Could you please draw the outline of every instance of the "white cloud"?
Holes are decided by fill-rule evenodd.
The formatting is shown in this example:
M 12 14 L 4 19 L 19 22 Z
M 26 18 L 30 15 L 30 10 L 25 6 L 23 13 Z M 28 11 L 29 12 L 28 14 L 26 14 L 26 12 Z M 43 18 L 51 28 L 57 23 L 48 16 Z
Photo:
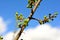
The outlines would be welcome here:
M 14 34 L 13 32 L 9 32 L 11 33 L 7 33 L 6 36 L 5 35 L 3 40 L 13 40 Z
M 0 34 L 4 33 L 5 32 L 7 28 L 6 29 L 6 24 L 2 17 L 0 17 Z
M 52 28 L 49 24 L 45 24 L 43 25 L 39 25 L 35 28 L 28 29 L 23 32 L 25 33 L 22 33 L 22 37 L 21 35 L 20 39 L 23 38 L 25 40 L 60 40 L 60 29 L 56 28 Z M 8 33 L 7 36 L 4 37 L 4 40 L 7 39 L 5 40 L 11 39 L 12 40 L 13 39 L 13 37 L 14 33 L 12 32 L 10 33 Z M 18 33 L 17 31 L 16 35 Z M 12 37 L 12 39 L 10 38 Z M 9 35 L 10 35 L 10 36 L 9 37 Z

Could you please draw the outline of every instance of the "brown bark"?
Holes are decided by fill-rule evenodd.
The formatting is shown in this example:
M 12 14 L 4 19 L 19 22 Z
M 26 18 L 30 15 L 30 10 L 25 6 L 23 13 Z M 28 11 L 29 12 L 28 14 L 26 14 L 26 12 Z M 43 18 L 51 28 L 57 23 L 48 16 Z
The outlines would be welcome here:
M 24 29 L 24 26 L 22 26 L 21 30 L 19 32 L 14 39 L 14 40 L 18 40 L 22 33 Z
M 37 8 L 39 4 L 42 0 L 38 0 L 38 1 L 35 5 L 30 14 L 29 17 L 32 17 Z
M 32 20 L 30 18 L 32 17 L 38 6 L 41 1 L 42 0 L 38 0 L 38 1 L 32 10 L 29 16 L 29 20 Z M 26 26 L 22 26 L 21 30 L 19 32 L 14 39 L 14 40 L 18 40 L 22 33 L 25 27 Z

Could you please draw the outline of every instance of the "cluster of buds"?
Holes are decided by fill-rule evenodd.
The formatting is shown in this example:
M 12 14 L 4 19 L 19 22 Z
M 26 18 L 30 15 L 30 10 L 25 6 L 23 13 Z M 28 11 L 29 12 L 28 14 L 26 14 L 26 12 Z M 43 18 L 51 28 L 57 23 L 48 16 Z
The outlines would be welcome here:
M 38 0 L 28 0 L 28 3 L 27 8 L 33 8 L 31 7 L 35 6 L 35 4 L 36 4 Z
M 17 23 L 18 26 L 16 27 L 21 28 L 23 24 L 25 27 L 29 24 L 28 23 L 29 19 L 28 18 L 24 18 L 24 17 L 21 13 L 19 16 L 17 11 L 16 13 L 16 17 Z
M 41 24 L 43 24 L 47 22 L 50 22 L 52 20 L 53 22 L 54 18 L 57 18 L 55 17 L 59 14 L 57 13 L 52 14 L 54 15 L 51 14 L 50 13 L 48 17 L 46 16 L 45 15 L 43 20 L 42 20 L 34 18 L 33 17 L 29 19 L 33 19 L 37 21 Z
M 57 13 L 56 13 L 52 15 L 50 13 L 49 16 L 50 17 L 44 16 L 44 20 L 39 20 L 39 23 L 42 24 L 47 23 L 45 22 L 50 22 L 51 19 L 53 22 L 54 18 L 57 18 L 55 17 L 59 14 Z

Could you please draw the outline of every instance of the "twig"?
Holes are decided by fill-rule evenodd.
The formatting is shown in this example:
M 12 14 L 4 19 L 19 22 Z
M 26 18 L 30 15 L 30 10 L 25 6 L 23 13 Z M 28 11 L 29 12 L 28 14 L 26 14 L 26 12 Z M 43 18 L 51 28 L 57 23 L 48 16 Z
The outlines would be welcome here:
M 28 18 L 29 18 L 29 22 L 31 20 L 30 17 L 31 19 L 38 6 L 41 1 L 42 0 L 38 0 L 38 1 L 32 10 Z M 22 33 L 25 28 L 25 26 L 23 24 L 22 27 L 18 34 L 17 35 L 14 40 L 18 40 Z

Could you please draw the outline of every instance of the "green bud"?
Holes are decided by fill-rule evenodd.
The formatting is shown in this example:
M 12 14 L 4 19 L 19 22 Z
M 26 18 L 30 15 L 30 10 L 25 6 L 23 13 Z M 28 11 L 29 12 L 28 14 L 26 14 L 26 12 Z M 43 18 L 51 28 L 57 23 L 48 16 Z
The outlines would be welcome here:
M 55 12 L 55 15 L 58 15 L 58 12 Z
M 26 27 L 29 21 L 28 17 L 27 19 L 24 20 L 24 24 Z
M 44 16 L 45 19 L 47 16 Z
M 16 12 L 16 15 L 18 15 L 18 12 Z
M 38 22 L 41 24 L 43 24 L 43 21 L 41 20 Z

